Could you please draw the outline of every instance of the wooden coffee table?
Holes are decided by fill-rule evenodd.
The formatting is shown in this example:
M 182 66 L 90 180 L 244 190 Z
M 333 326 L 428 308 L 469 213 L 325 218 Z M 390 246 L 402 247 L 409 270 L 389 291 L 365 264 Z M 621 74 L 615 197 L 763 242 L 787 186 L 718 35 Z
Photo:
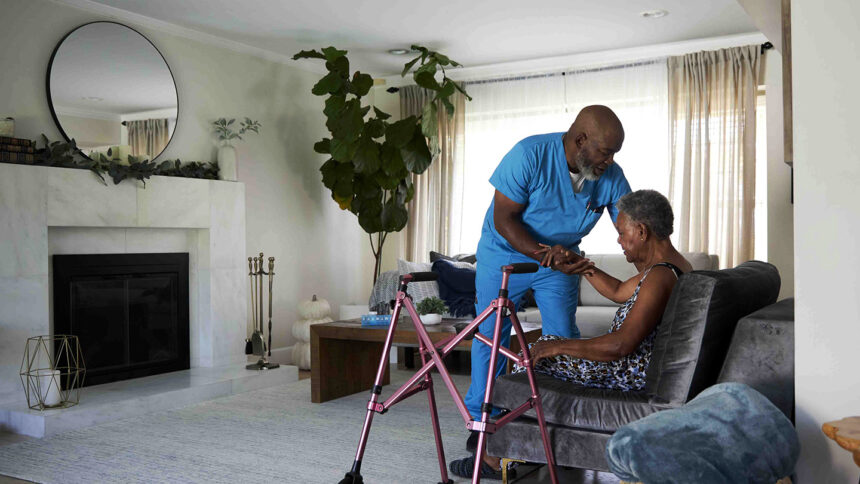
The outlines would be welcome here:
M 311 325 L 311 397 L 313 403 L 320 403 L 370 389 L 373 385 L 389 326 L 362 326 L 359 319 Z M 393 345 L 418 347 L 418 338 L 410 318 L 401 318 L 394 334 Z M 458 331 L 453 324 L 465 321 L 445 319 L 441 324 L 425 326 L 433 343 L 443 340 Z M 522 322 L 527 342 L 531 343 L 537 340 L 541 334 L 540 326 Z M 470 350 L 473 339 L 466 339 L 458 343 L 457 350 Z M 520 349 L 517 338 L 512 336 L 511 349 L 518 353 Z M 387 370 L 382 384 L 389 384 L 390 376 Z

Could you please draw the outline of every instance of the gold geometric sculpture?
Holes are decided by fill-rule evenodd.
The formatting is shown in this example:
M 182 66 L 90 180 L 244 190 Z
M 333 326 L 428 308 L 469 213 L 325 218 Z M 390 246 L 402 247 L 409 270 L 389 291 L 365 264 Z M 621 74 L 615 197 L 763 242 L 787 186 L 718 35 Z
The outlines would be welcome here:
M 66 408 L 79 403 L 80 392 L 85 376 L 85 367 L 78 337 L 73 335 L 43 335 L 28 338 L 21 366 L 20 375 L 26 395 L 28 407 L 35 410 L 43 410 L 47 408 Z

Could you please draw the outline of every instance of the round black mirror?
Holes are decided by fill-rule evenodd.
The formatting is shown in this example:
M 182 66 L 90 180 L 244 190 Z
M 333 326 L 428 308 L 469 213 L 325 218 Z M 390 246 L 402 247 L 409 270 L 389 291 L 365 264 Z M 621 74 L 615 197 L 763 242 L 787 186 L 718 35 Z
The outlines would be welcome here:
M 164 58 L 151 42 L 140 33 L 124 25 L 112 22 L 100 21 L 80 26 L 64 37 L 55 48 L 48 66 L 47 87 L 49 105 L 55 121 L 66 140 L 74 139 L 83 154 L 92 158 L 100 153 L 122 162 L 130 155 L 143 159 L 153 160 L 161 154 L 167 146 L 176 128 L 178 109 L 178 95 L 172 74 Z

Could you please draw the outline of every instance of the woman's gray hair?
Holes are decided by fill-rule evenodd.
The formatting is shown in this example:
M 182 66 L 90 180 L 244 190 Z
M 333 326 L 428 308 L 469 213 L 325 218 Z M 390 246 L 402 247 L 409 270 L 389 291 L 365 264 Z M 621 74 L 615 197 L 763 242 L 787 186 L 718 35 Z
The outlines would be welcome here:
M 674 217 L 672 208 L 667 198 L 655 190 L 637 190 L 621 197 L 616 205 L 618 210 L 625 213 L 633 222 L 643 224 L 656 235 L 657 239 L 664 239 L 673 233 L 673 227 Z

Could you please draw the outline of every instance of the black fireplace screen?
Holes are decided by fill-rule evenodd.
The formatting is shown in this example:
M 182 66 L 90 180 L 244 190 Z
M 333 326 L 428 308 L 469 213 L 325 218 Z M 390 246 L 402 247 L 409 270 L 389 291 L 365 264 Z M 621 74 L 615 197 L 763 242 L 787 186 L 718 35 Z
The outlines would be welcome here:
M 188 253 L 164 254 L 53 255 L 54 283 L 54 334 L 73 334 L 79 337 L 86 368 L 85 385 L 93 385 L 189 368 L 189 340 Z

